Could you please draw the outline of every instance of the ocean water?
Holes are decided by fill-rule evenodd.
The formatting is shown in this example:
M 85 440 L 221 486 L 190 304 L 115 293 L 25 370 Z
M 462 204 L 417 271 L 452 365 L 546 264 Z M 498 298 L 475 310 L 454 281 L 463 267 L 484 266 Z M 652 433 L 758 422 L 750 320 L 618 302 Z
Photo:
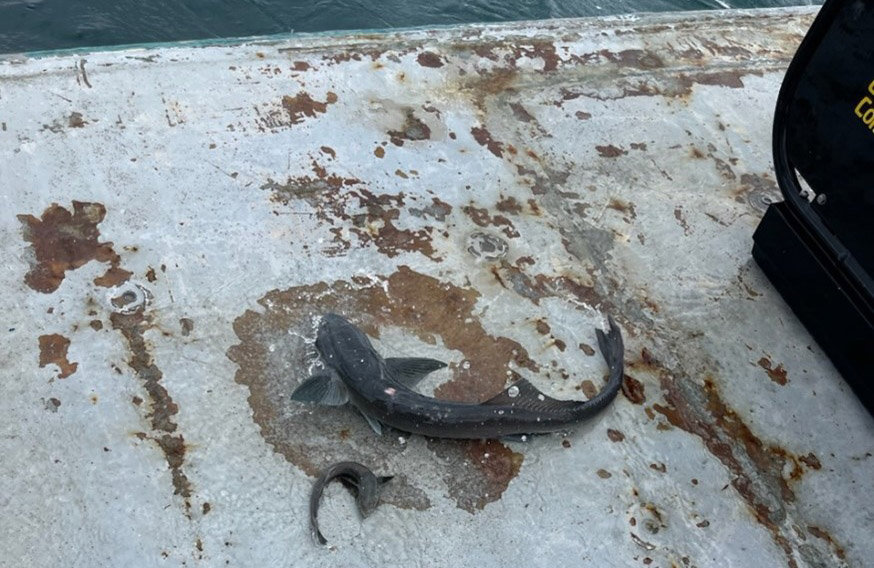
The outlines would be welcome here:
M 810 0 L 434 0 L 421 1 L 407 0 L 169 0 L 0 0 L 0 54 L 69 48 L 275 34 L 292 32 L 314 32 L 357 29 L 378 29 L 588 16 L 649 12 L 785 6 L 818 3 Z

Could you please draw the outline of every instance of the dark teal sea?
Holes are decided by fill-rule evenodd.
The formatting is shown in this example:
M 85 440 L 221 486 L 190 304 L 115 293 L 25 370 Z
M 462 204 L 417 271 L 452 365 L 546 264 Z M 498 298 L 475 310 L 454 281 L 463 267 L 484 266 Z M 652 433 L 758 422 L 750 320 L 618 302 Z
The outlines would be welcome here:
M 0 0 L 0 53 L 13 53 L 29 51 L 153 42 L 249 36 L 294 32 L 314 32 L 357 29 L 378 29 L 603 15 L 614 14 L 731 8 L 769 7 L 816 3 L 809 0 L 458 0 L 136 0 Z

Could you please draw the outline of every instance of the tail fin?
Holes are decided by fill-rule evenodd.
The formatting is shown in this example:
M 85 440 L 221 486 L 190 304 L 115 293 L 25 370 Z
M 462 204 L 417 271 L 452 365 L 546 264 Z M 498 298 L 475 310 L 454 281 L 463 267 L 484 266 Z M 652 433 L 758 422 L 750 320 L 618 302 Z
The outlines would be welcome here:
M 606 334 L 603 330 L 596 330 L 600 350 L 610 372 L 607 383 L 595 397 L 584 403 L 581 411 L 584 416 L 592 416 L 608 405 L 616 396 L 621 388 L 624 376 L 624 342 L 619 328 L 612 316 L 608 316 L 609 329 Z

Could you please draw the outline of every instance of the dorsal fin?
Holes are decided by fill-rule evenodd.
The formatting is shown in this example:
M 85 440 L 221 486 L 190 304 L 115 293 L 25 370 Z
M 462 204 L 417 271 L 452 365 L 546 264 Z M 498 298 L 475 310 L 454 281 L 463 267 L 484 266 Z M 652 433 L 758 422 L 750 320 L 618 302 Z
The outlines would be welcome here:
M 486 405 L 511 406 L 517 408 L 535 411 L 547 411 L 582 404 L 578 401 L 565 401 L 555 399 L 541 392 L 526 379 L 521 379 L 494 397 L 481 404 Z

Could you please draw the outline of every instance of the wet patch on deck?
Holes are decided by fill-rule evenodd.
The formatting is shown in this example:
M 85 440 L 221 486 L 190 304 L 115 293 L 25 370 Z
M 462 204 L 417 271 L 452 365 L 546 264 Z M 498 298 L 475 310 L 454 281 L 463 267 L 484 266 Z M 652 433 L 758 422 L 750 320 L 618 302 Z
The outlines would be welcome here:
M 249 402 L 266 441 L 285 458 L 313 477 L 335 460 L 350 459 L 398 476 L 393 488 L 386 488 L 385 500 L 399 507 L 424 509 L 431 505 L 420 480 L 422 464 L 400 459 L 408 435 L 390 430 L 378 437 L 352 408 L 310 407 L 288 400 L 291 393 L 308 375 L 317 357 L 312 344 L 315 335 L 314 318 L 326 312 L 341 313 L 371 337 L 378 338 L 385 327 L 399 327 L 428 345 L 437 343 L 463 354 L 465 360 L 450 362 L 452 378 L 435 389 L 435 396 L 446 400 L 481 402 L 500 392 L 515 375 L 513 368 L 539 369 L 527 352 L 516 340 L 489 335 L 473 312 L 478 292 L 453 286 L 403 266 L 387 277 L 362 277 L 271 292 L 259 300 L 261 311 L 248 311 L 234 321 L 234 329 L 241 342 L 230 349 L 228 355 L 239 367 L 235 379 L 250 388 Z M 511 480 L 517 475 L 524 458 L 498 442 L 454 441 L 431 441 L 428 446 L 457 506 L 472 512 L 499 498 Z

